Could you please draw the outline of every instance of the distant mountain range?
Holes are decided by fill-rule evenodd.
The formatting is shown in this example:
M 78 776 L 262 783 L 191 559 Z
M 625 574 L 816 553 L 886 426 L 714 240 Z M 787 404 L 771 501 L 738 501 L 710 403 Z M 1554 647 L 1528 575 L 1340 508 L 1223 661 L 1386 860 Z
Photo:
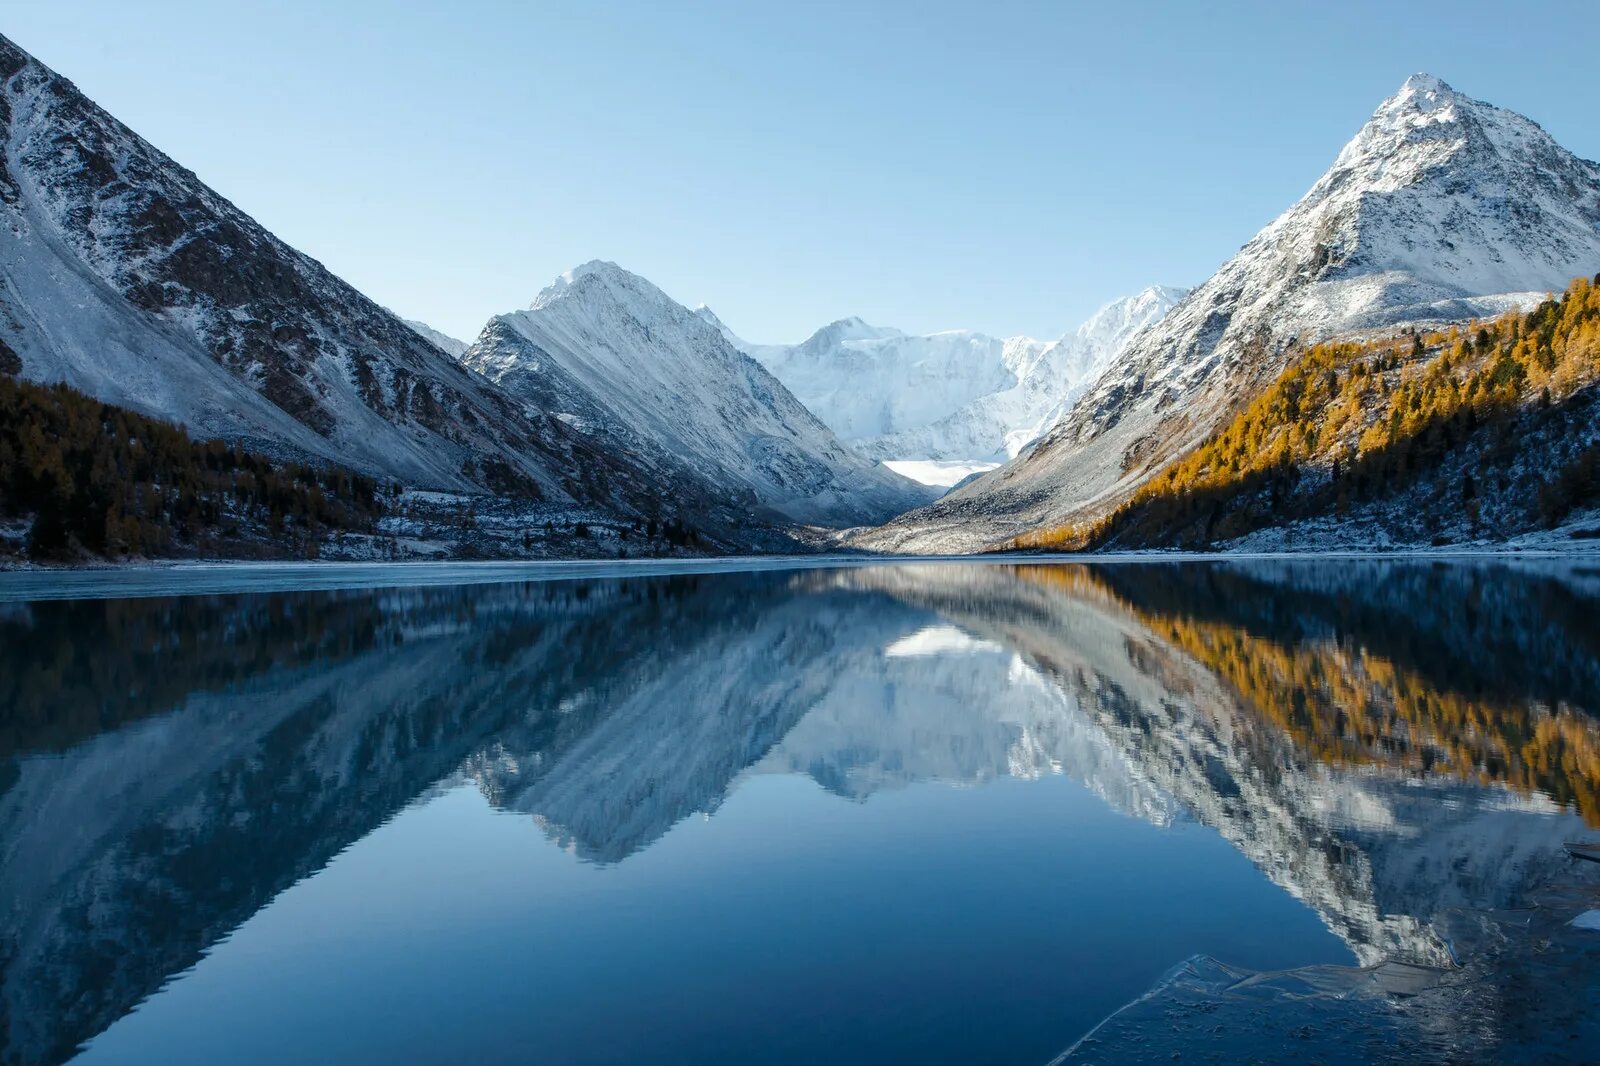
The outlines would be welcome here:
M 458 360 L 470 345 L 465 342 L 450 336 L 421 321 L 409 319 L 404 319 L 405 324 L 447 354 Z
M 958 330 L 918 336 L 842 318 L 792 346 L 746 343 L 704 306 L 692 311 L 613 263 L 586 263 L 540 294 L 528 309 L 494 317 L 471 345 L 384 309 L 272 234 L 3 37 L 0 41 L 0 371 L 73 386 L 95 398 L 284 460 L 334 465 L 445 499 L 523 501 L 534 510 L 507 511 L 497 552 L 516 542 L 515 524 L 609 522 L 617 537 L 587 551 L 621 553 L 628 530 L 671 519 L 677 544 L 770 549 L 830 543 L 818 527 L 847 530 L 845 543 L 872 551 L 961 552 L 1017 545 L 1105 519 L 1219 433 L 1320 340 L 1383 337 L 1532 308 L 1574 278 L 1600 271 L 1600 166 L 1571 156 L 1534 123 L 1417 74 L 1380 106 L 1309 192 L 1194 291 L 1156 287 L 1111 304 L 1055 342 Z M 1522 374 L 1508 394 L 1491 353 L 1473 353 L 1504 401 L 1526 407 L 1541 399 L 1525 368 L 1557 357 L 1517 347 L 1529 322 L 1507 319 L 1497 337 Z M 1571 414 L 1526 438 L 1567 463 L 1584 454 L 1583 419 Z M 1587 410 L 1587 377 L 1567 375 L 1564 411 Z M 1401 388 L 1422 364 L 1383 368 L 1385 395 Z M 416 529 L 377 522 L 392 554 Z M 1318 461 L 1347 471 L 1350 456 L 1324 441 Z M 1600 490 L 1565 491 L 1573 512 L 1600 502 Z M 1526 497 L 1543 483 L 1512 479 L 1507 494 Z M 1506 529 L 1474 520 L 1470 532 L 1493 539 Z M 1583 367 L 1582 344 L 1560 358 Z M 1422 494 L 1460 490 L 1429 481 Z M 1562 321 L 1587 322 L 1581 306 Z
M 1074 331 L 1050 343 L 1020 336 L 1001 339 L 965 329 L 916 336 L 851 318 L 835 321 L 796 345 L 753 344 L 740 339 L 704 304 L 695 310 L 735 345 L 766 366 L 841 438 L 869 456 L 890 461 L 928 460 L 981 467 L 1006 461 L 1054 423 L 1137 333 L 1158 320 L 1185 295 L 1185 290 L 1157 286 L 1105 306 Z

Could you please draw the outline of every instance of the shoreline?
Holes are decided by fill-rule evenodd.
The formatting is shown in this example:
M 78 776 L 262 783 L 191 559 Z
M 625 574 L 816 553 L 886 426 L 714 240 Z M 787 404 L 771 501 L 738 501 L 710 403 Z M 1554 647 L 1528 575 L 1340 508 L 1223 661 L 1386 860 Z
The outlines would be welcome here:
M 1568 547 L 1505 547 L 1253 552 L 1191 552 L 1164 550 L 1104 553 L 992 553 L 968 555 L 836 554 L 754 555 L 660 559 L 593 559 L 413 561 L 333 561 L 185 560 L 109 563 L 80 566 L 29 566 L 0 569 L 0 603 L 78 599 L 107 599 L 265 592 L 322 591 L 737 573 L 917 565 L 1183 564 L 1258 561 L 1303 562 L 1334 561 L 1466 562 L 1533 560 L 1577 563 L 1600 558 L 1600 542 L 1588 541 Z

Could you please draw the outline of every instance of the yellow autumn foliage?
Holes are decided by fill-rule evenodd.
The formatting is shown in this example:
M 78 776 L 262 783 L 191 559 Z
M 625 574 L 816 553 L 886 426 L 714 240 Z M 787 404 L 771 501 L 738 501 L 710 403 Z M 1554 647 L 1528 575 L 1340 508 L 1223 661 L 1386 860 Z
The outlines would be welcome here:
M 1600 377 L 1600 289 L 1591 278 L 1577 278 L 1559 299 L 1550 299 L 1528 313 L 1510 312 L 1493 320 L 1437 332 L 1404 334 L 1378 339 L 1316 344 L 1294 359 L 1278 378 L 1200 445 L 1151 477 L 1114 513 L 1096 521 L 1058 525 L 1018 536 L 1007 548 L 1077 550 L 1095 547 L 1126 517 L 1141 509 L 1206 492 L 1223 493 L 1273 473 L 1322 467 L 1336 472 L 1339 464 L 1404 446 L 1431 428 L 1461 417 L 1484 419 L 1519 404 L 1558 402 Z

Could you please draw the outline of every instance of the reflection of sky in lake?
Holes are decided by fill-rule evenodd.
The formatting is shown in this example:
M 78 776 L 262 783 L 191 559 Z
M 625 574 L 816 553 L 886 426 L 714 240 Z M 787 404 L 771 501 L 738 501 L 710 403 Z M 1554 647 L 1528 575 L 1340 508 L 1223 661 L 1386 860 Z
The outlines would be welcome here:
M 243 1058 L 270 1061 L 381 1056 L 426 1061 L 532 1059 L 556 1062 L 709 1061 L 1042 1061 L 1152 982 L 1178 958 L 1209 951 L 1268 968 L 1351 957 L 1310 911 L 1276 888 L 1214 834 L 1191 825 L 1173 833 L 1112 812 L 1091 794 L 1064 779 L 994 784 L 974 790 L 921 785 L 851 805 L 797 776 L 746 781 L 711 818 L 685 820 L 655 844 L 613 867 L 586 865 L 552 847 L 527 820 L 494 815 L 473 788 L 461 787 L 407 811 L 251 919 L 195 971 L 95 1042 L 88 1060 L 213 1061 Z

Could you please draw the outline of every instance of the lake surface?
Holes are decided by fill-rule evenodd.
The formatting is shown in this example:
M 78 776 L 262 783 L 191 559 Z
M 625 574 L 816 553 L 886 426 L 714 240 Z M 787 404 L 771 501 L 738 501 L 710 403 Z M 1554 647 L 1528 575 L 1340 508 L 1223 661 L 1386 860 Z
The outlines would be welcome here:
M 1201 979 L 1290 970 L 1326 983 L 1355 967 L 1400 962 L 1417 985 L 1404 998 L 1323 997 L 1370 1012 L 1396 1056 L 1429 1049 L 1428 1015 L 1475 973 L 1473 1053 L 1505 1051 L 1535 1009 L 1494 984 L 1514 936 L 1470 934 L 1534 907 L 1565 931 L 1540 942 L 1588 950 L 1566 921 L 1594 901 L 1595 878 L 1561 849 L 1600 820 L 1600 571 L 1572 562 L 1253 561 L 1199 563 L 854 565 L 620 576 L 575 570 L 424 568 L 384 571 L 163 571 L 150 575 L 0 575 L 0 1063 L 110 1062 L 1048 1063 L 1134 1000 L 1079 1056 L 1090 1062 L 1138 1058 L 1125 1031 Z M 1246 1048 L 1255 1028 L 1219 986 L 1206 1031 L 1224 1047 Z M 1596 987 L 1587 956 L 1565 957 L 1561 986 Z

